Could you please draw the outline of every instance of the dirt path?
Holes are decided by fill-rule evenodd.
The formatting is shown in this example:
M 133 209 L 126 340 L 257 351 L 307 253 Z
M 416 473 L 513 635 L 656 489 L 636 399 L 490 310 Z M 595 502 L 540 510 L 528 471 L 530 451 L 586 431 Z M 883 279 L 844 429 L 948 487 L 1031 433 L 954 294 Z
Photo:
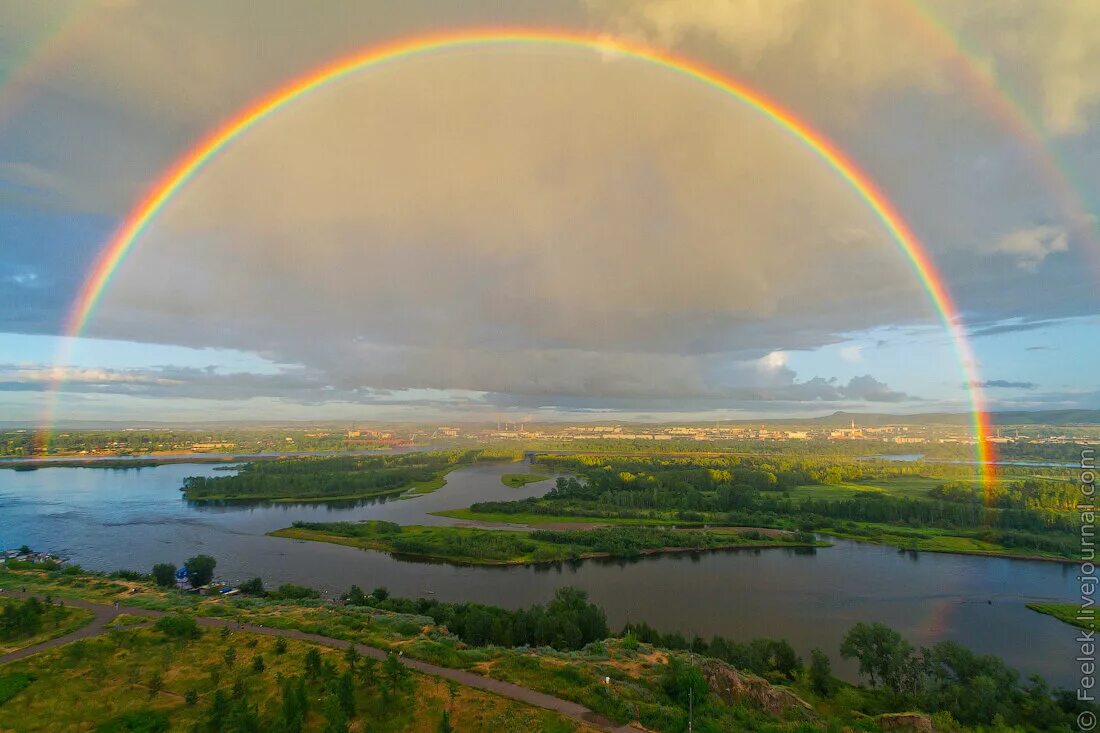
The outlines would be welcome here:
M 453 680 L 463 685 L 489 692 L 530 705 L 553 711 L 577 721 L 614 733 L 645 733 L 642 729 L 627 725 L 618 726 L 582 705 L 517 685 L 462 670 L 444 667 L 401 656 L 400 661 L 408 668 L 422 673 Z M 68 605 L 90 610 L 96 615 L 89 624 L 74 632 L 0 656 L 0 665 L 19 660 L 62 645 L 101 634 L 116 616 L 123 613 L 134 616 L 156 618 L 168 615 L 164 612 L 134 607 L 102 604 L 78 600 L 65 600 Z M 348 647 L 347 641 L 290 629 L 273 628 L 250 624 L 241 624 L 230 619 L 210 617 L 196 617 L 197 623 L 203 627 L 239 629 L 247 632 L 294 639 L 342 650 Z M 387 656 L 387 651 L 361 644 L 355 644 L 360 654 L 383 661 Z M 7 591 L 0 591 L 6 597 L 27 598 L 35 594 Z

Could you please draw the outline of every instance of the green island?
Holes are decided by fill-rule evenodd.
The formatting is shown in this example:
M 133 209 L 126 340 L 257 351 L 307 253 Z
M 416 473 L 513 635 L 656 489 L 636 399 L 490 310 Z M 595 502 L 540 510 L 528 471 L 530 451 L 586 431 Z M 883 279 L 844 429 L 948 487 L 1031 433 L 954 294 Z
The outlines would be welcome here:
M 815 649 L 805 660 L 783 639 L 690 638 L 637 621 L 612 631 L 604 611 L 579 590 L 563 586 L 545 603 L 521 609 L 392 597 L 384 587 L 367 592 L 354 585 L 336 602 L 300 585 L 268 591 L 258 577 L 241 586 L 244 593 L 232 596 L 185 594 L 140 572 L 91 573 L 74 566 L 47 569 L 0 567 L 0 588 L 20 587 L 42 598 L 42 609 L 83 602 L 120 614 L 103 632 L 0 665 L 0 730 L 23 731 L 280 731 L 445 731 L 466 730 L 597 731 L 620 725 L 661 733 L 693 730 L 713 732 L 735 730 L 787 733 L 905 729 L 957 732 L 1071 730 L 1078 715 L 1098 709 L 1033 677 L 1025 681 L 998 657 L 976 654 L 951 641 L 918 648 L 889 627 L 868 621 L 853 624 L 837 649 Z M 575 718 L 488 691 L 497 680 L 548 696 L 594 711 Z M 835 677 L 831 664 L 841 658 L 858 665 L 859 685 Z
M 676 527 L 751 527 L 804 532 L 893 545 L 904 550 L 987 555 L 1072 563 L 1075 545 L 1077 488 L 1065 469 L 1025 467 L 1006 469 L 986 487 L 971 466 L 919 462 L 903 464 L 869 460 L 861 461 L 793 452 L 784 456 L 539 454 L 531 462 L 549 472 L 567 473 L 543 497 L 476 503 L 465 509 L 437 512 L 453 519 L 538 526 L 547 524 Z
M 1027 607 L 1036 612 L 1051 616 L 1067 624 L 1084 629 L 1091 630 L 1096 628 L 1096 613 L 1094 608 L 1091 615 L 1086 612 L 1082 612 L 1081 604 L 1035 603 L 1028 603 Z
M 507 473 L 502 475 L 501 480 L 503 484 L 512 488 L 520 488 L 528 484 L 547 480 L 551 477 L 545 475 L 513 473 Z
M 472 450 L 432 451 L 366 456 L 298 457 L 245 463 L 236 473 L 213 477 L 196 476 L 185 479 L 182 489 L 187 500 L 204 502 L 227 501 L 266 501 L 288 503 L 299 502 L 344 501 L 408 494 L 412 495 L 429 493 L 445 486 L 447 473 L 461 466 L 483 461 L 516 459 L 516 451 Z
M 512 531 L 459 527 L 411 526 L 372 520 L 360 522 L 297 522 L 291 527 L 270 532 L 271 536 L 302 540 L 319 541 L 381 551 L 404 557 L 474 565 L 509 565 L 569 561 L 601 557 L 628 558 L 648 554 L 740 548 L 783 547 L 814 547 L 819 544 L 812 535 L 782 532 L 763 533 L 745 529 L 682 530 L 651 527 L 595 527 L 587 529 Z

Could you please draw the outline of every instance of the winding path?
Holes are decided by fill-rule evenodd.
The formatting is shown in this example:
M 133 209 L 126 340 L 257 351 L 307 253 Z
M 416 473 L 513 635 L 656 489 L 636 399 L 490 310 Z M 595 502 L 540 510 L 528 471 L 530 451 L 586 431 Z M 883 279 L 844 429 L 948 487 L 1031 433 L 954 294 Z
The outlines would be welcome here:
M 553 711 L 587 725 L 615 733 L 646 733 L 642 729 L 629 725 L 618 726 L 582 705 L 511 683 L 487 677 L 463 670 L 444 667 L 402 656 L 400 660 L 407 668 L 422 673 L 453 680 L 462 685 L 496 694 L 526 704 Z M 104 633 L 109 623 L 122 613 L 134 616 L 156 618 L 168 615 L 164 612 L 135 607 L 103 604 L 79 600 L 66 599 L 65 604 L 93 611 L 94 617 L 90 623 L 71 633 L 8 653 L 0 656 L 0 665 L 26 658 L 46 650 Z M 299 631 L 239 623 L 230 619 L 210 617 L 196 617 L 197 624 L 205 627 L 238 629 L 252 633 L 289 638 L 337 649 L 347 649 L 348 641 Z M 357 652 L 378 660 L 384 660 L 388 653 L 381 649 L 356 643 Z M 35 594 L 9 591 L 0 591 L 5 597 L 28 598 Z

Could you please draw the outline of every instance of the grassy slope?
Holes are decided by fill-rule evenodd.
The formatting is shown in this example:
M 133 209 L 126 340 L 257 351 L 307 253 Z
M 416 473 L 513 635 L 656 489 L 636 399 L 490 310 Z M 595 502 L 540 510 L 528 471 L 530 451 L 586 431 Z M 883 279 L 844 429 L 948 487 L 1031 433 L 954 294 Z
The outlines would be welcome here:
M 0 640 L 0 655 L 68 634 L 88 624 L 93 618 L 92 612 L 87 610 L 69 607 L 62 609 L 54 607 L 51 612 L 59 615 L 54 618 L 49 618 L 44 621 L 42 629 L 36 635 L 15 639 Z M 0 596 L 0 612 L 7 605 L 18 603 L 15 599 Z
M 205 631 L 197 641 L 173 642 L 151 629 L 113 633 L 4 667 L 3 674 L 31 673 L 35 680 L 0 707 L 0 730 L 22 732 L 79 730 L 82 724 L 102 722 L 128 712 L 153 709 L 167 712 L 175 730 L 187 730 L 205 714 L 214 689 L 223 689 L 228 696 L 236 680 L 243 682 L 248 700 L 258 705 L 261 715 L 272 715 L 279 702 L 277 675 L 300 675 L 308 643 L 289 640 L 285 654 L 275 653 L 275 638 L 235 631 L 225 638 L 213 631 Z M 437 679 L 414 673 L 412 688 L 384 706 L 378 686 L 356 685 L 357 729 L 375 731 L 435 731 L 443 710 L 449 706 L 447 686 Z M 460 688 L 455 699 L 452 722 L 457 730 L 589 731 L 555 715 L 470 688 Z M 324 727 L 320 704 L 315 704 L 307 720 L 307 731 L 320 731 Z M 342 652 L 315 647 L 341 670 L 345 665 Z M 163 678 L 163 690 L 152 695 L 148 682 L 157 673 Z M 196 706 L 187 706 L 182 695 L 193 688 L 200 696 Z M 228 667 L 223 660 L 226 647 L 236 648 L 237 662 Z M 250 666 L 254 656 L 263 655 L 265 670 L 256 673 Z

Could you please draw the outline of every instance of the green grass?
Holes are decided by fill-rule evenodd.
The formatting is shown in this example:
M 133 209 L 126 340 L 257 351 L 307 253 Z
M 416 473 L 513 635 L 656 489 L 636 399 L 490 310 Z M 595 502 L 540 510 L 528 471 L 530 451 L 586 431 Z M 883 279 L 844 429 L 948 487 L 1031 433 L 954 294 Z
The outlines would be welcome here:
M 24 672 L 15 672 L 13 673 L 0 675 L 0 705 L 2 705 L 26 688 L 32 683 L 34 678 L 30 675 Z
M 31 636 L 12 639 L 0 639 L 0 655 L 19 649 L 41 643 L 70 633 L 90 623 L 94 617 L 92 611 L 71 607 L 61 607 L 51 604 L 42 620 L 42 625 L 39 631 Z M 12 605 L 22 602 L 12 598 L 0 597 L 0 612 L 6 605 Z
M 507 473 L 502 475 L 501 479 L 503 484 L 512 488 L 520 488 L 529 483 L 535 483 L 549 479 L 549 476 L 533 474 L 511 473 Z
M 933 552 L 995 556 L 1015 558 L 1069 562 L 1073 559 L 1052 552 L 1023 548 L 1008 547 L 981 539 L 967 530 L 952 530 L 930 527 L 913 527 L 867 522 L 852 522 L 839 526 L 820 528 L 816 532 L 836 537 L 896 546 L 900 549 Z
M 124 723 L 168 717 L 173 731 L 188 731 L 205 719 L 215 689 L 229 697 L 238 683 L 248 701 L 257 707 L 262 719 L 260 730 L 272 730 L 280 701 L 279 678 L 302 674 L 305 654 L 313 647 L 341 673 L 346 666 L 344 652 L 289 639 L 285 653 L 276 653 L 276 638 L 234 630 L 226 637 L 210 629 L 193 641 L 174 641 L 151 629 L 114 632 L 15 662 L 0 675 L 0 731 L 19 733 L 134 730 Z M 382 700 L 382 684 L 356 684 L 354 729 L 383 733 L 401 731 L 435 731 L 443 710 L 451 707 L 447 685 L 435 678 L 413 672 L 409 683 L 389 701 Z M 579 727 L 556 715 L 471 688 L 459 687 L 454 700 L 451 719 L 456 730 L 576 731 Z M 307 732 L 318 733 L 325 728 L 323 705 L 315 703 L 305 722 Z M 319 701 L 326 693 L 325 681 L 309 681 L 310 698 Z M 238 657 L 232 665 L 225 664 L 224 651 L 232 646 Z M 250 664 L 256 655 L 264 657 L 264 670 L 256 672 Z M 198 696 L 197 705 L 187 705 L 183 696 L 192 689 Z M 163 686 L 156 693 L 149 683 L 158 676 Z
M 901 476 L 883 479 L 871 479 L 855 482 L 845 482 L 838 484 L 818 484 L 798 486 L 790 492 L 792 497 L 800 499 L 838 500 L 847 499 L 870 492 L 900 498 L 927 499 L 930 490 L 949 481 L 963 481 L 971 483 L 976 486 L 980 485 L 980 479 L 950 478 L 927 476 Z
M 1091 631 L 1096 628 L 1096 611 L 1094 606 L 1092 616 L 1082 615 L 1082 607 L 1078 604 L 1030 604 L 1026 607 L 1037 612 L 1051 616 L 1067 624 Z

